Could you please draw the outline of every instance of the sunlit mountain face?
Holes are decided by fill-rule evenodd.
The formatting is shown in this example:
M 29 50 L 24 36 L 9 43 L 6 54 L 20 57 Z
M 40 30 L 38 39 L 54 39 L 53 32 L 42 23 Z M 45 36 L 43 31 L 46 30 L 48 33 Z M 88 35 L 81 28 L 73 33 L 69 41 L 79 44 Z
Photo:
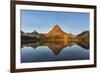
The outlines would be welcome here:
M 55 24 L 48 33 L 40 33 L 36 31 L 36 30 L 30 33 L 26 33 L 23 31 L 21 31 L 21 60 L 22 64 L 24 62 L 39 62 L 52 61 L 56 61 L 71 60 L 84 60 L 89 59 L 89 31 L 83 31 L 83 32 L 76 35 L 74 35 L 71 33 L 64 32 L 59 25 L 60 24 L 56 24 L 56 26 Z

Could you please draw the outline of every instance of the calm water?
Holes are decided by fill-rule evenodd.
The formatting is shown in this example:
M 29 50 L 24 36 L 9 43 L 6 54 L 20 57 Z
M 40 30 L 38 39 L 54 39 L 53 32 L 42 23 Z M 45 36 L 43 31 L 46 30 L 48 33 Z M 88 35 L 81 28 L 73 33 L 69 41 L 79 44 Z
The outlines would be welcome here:
M 62 61 L 67 60 L 65 61 L 69 60 L 67 61 L 72 60 L 85 60 L 89 59 L 89 47 L 87 43 L 84 44 L 80 43 L 76 43 L 78 44 L 74 43 L 70 42 L 72 43 L 61 43 L 63 42 L 57 43 L 50 43 L 52 42 L 46 43 L 48 42 L 44 43 L 34 43 L 30 42 L 32 43 L 27 43 L 23 44 L 22 48 L 21 49 L 21 63 L 36 62 L 40 62 L 55 61 Z

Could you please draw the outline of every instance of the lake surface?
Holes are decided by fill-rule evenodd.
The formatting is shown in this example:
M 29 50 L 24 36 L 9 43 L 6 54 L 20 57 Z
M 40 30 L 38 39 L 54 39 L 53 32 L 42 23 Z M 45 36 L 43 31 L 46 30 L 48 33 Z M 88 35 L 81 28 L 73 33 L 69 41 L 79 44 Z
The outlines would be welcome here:
M 87 43 L 83 44 L 83 43 L 67 42 L 68 43 L 58 42 L 31 42 L 29 43 L 30 42 L 22 44 L 21 51 L 21 63 L 25 63 L 36 62 L 40 62 L 55 61 L 63 61 L 78 60 L 88 60 L 89 58 L 89 44 Z

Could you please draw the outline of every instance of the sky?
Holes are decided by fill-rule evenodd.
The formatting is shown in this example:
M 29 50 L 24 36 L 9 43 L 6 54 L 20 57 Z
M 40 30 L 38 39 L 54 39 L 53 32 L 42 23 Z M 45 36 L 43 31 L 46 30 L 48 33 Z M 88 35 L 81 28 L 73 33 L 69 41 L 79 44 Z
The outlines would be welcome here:
M 89 13 L 75 12 L 62 12 L 58 11 L 60 12 L 56 11 L 47 11 L 31 10 L 21 10 L 21 15 L 20 13 L 21 17 L 20 15 L 21 19 L 21 30 L 25 32 L 33 32 L 35 30 L 39 33 L 47 33 L 52 29 L 54 25 L 58 24 L 64 32 L 75 34 L 78 34 L 86 30 L 89 30 L 89 19 L 90 21 L 89 16 L 90 18 Z

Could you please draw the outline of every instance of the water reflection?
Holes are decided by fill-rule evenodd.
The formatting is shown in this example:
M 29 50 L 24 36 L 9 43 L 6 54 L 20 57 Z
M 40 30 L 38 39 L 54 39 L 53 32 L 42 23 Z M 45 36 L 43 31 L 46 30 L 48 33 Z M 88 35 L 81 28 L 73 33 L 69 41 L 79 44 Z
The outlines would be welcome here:
M 62 41 L 56 41 L 42 42 L 31 42 L 27 41 L 29 42 L 22 42 L 21 48 L 27 47 L 31 47 L 31 48 L 35 49 L 40 46 L 48 46 L 49 49 L 53 51 L 52 52 L 56 55 L 57 55 L 66 47 L 71 47 L 75 45 L 77 45 L 81 47 L 83 49 L 84 49 L 88 50 L 89 48 L 89 42 L 85 41 L 81 42 L 83 41 L 79 42 L 73 41 L 66 42 Z M 41 49 L 42 49 L 42 48 L 41 47 Z

